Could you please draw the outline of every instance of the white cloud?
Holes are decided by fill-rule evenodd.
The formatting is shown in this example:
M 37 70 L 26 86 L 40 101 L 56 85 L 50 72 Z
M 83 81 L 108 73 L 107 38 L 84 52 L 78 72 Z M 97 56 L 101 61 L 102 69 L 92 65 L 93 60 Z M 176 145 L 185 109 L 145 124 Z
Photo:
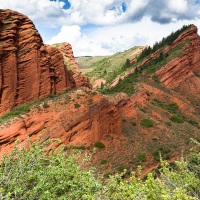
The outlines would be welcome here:
M 56 43 L 65 41 L 71 43 L 73 48 L 74 54 L 76 56 L 84 56 L 88 55 L 92 56 L 97 55 L 110 55 L 115 53 L 121 51 L 131 48 L 135 46 L 146 45 L 153 45 L 156 41 L 160 41 L 164 37 L 168 36 L 172 31 L 175 31 L 180 28 L 185 24 L 190 24 L 190 21 L 182 21 L 165 25 L 161 25 L 157 23 L 151 21 L 150 18 L 144 18 L 141 22 L 121 24 L 120 25 L 105 27 L 91 28 L 87 31 L 83 29 L 79 26 L 72 26 L 62 27 L 59 34 L 46 43 Z M 191 21 L 192 23 L 196 22 L 196 26 L 197 24 L 200 28 L 200 20 L 195 21 Z
M 200 4 L 195 4 L 196 0 L 77 0 L 68 0 L 71 5 L 69 9 L 64 9 L 64 0 L 9 0 L 0 0 L 0 9 L 12 9 L 27 15 L 36 25 L 36 27 L 43 27 L 53 28 L 58 27 L 51 33 L 42 30 L 43 38 L 48 38 L 48 43 L 56 43 L 65 41 L 71 43 L 73 47 L 76 56 L 85 55 L 107 55 L 130 48 L 136 45 L 151 45 L 156 41 L 176 30 L 184 24 L 194 23 L 200 26 L 199 20 L 200 18 Z M 101 25 L 99 28 L 90 28 L 87 32 L 83 26 L 88 24 Z M 54 32 L 61 27 L 60 32 L 52 37 Z
M 186 12 L 188 7 L 188 3 L 187 0 L 168 0 L 168 6 L 170 10 L 178 13 L 182 13 Z
M 81 36 L 80 27 L 77 25 L 74 25 L 70 26 L 63 26 L 60 31 L 57 35 L 52 37 L 50 41 L 46 42 L 49 44 L 53 44 L 57 43 L 66 42 L 66 41 L 72 44 L 78 39 L 82 37 Z
M 161 23 L 169 23 L 174 20 L 191 19 L 200 18 L 198 13 L 200 8 L 199 4 L 194 4 L 195 0 L 127 0 L 68 0 L 71 5 L 69 9 L 64 9 L 64 0 L 53 0 L 55 1 L 47 0 L 0 0 L 0 8 L 7 8 L 15 10 L 27 15 L 33 20 L 36 25 L 41 25 L 51 27 L 70 25 L 81 25 L 89 23 L 100 25 L 112 25 L 121 23 L 134 22 L 140 20 L 144 17 L 150 17 L 154 21 Z M 124 10 L 122 5 L 126 5 L 126 10 Z

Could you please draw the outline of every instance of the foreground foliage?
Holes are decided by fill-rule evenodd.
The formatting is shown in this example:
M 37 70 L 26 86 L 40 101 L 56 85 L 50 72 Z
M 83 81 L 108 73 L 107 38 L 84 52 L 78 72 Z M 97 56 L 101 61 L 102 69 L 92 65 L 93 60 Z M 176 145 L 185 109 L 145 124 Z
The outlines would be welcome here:
M 57 153 L 53 153 L 50 155 L 48 155 L 48 151 L 43 150 L 43 147 L 47 145 L 48 143 L 41 145 L 37 142 L 30 145 L 30 151 L 23 147 L 20 151 L 16 146 L 11 155 L 5 155 L 1 162 L 0 175 L 1 173 L 0 184 L 0 198 L 3 199 L 71 199 L 91 199 L 95 193 L 99 190 L 100 186 L 92 175 L 92 171 L 81 171 L 79 165 L 77 164 L 75 159 L 78 155 L 74 153 L 71 155 L 67 156 L 63 150 L 61 150 Z
M 115 199 L 154 200 L 196 200 L 200 198 L 200 191 L 199 187 L 200 183 L 200 153 L 195 149 L 186 160 L 182 158 L 172 166 L 167 162 L 161 160 L 161 167 L 153 173 L 149 173 L 145 180 L 137 178 L 141 170 L 139 167 L 137 172 L 132 174 L 129 180 L 127 181 L 123 179 L 124 173 L 111 176 L 107 180 L 95 179 L 92 170 L 85 171 L 81 169 L 81 165 L 76 162 L 78 154 L 74 153 L 67 156 L 63 149 L 56 153 L 50 153 L 46 150 L 47 148 L 48 142 L 44 143 L 40 146 L 38 142 L 30 143 L 29 151 L 25 148 L 19 149 L 15 147 L 12 153 L 3 157 L 1 161 L 0 172 L 0 198 L 3 199 L 101 199 L 105 200 L 110 199 L 117 200 Z M 199 148 L 199 143 L 197 143 L 197 148 Z

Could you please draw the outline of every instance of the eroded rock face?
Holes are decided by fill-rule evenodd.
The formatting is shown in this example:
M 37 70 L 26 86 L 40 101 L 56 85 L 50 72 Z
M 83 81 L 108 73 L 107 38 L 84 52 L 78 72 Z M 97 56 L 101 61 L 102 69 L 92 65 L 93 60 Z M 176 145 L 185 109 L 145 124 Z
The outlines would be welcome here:
M 110 135 L 114 137 L 122 137 L 122 131 L 121 118 L 117 108 L 100 94 L 92 92 L 89 90 L 79 90 L 65 94 L 57 100 L 48 102 L 49 108 L 44 108 L 42 103 L 33 108 L 29 114 L 10 122 L 10 124 L 2 124 L 0 127 L 0 153 L 11 151 L 15 143 L 16 139 L 20 139 L 21 141 L 20 145 L 26 145 L 27 140 L 27 136 L 30 136 L 32 140 L 36 140 L 41 134 L 43 142 L 49 138 L 56 138 L 60 140 L 61 144 L 78 146 L 79 145 L 84 145 L 88 146 L 98 141 L 101 141 L 106 135 Z M 53 146 L 57 147 L 57 142 Z
M 62 53 L 64 58 L 65 64 L 68 68 L 72 70 L 73 74 L 73 77 L 76 83 L 76 87 L 81 88 L 79 87 L 83 87 L 92 88 L 92 87 L 89 80 L 86 76 L 83 75 L 78 66 L 74 58 L 72 47 L 69 43 L 65 42 L 63 43 L 52 45 L 58 48 Z
M 179 44 L 183 42 L 187 42 L 187 44 L 183 50 L 185 52 L 179 57 L 174 59 L 165 66 L 164 66 L 159 70 L 156 73 L 159 77 L 162 83 L 167 87 L 171 89 L 174 89 L 179 91 L 184 95 L 191 96 L 189 97 L 197 100 L 195 101 L 200 101 L 200 78 L 194 74 L 199 73 L 200 67 L 199 69 L 200 63 L 200 38 L 198 34 L 197 33 L 197 28 L 196 26 L 192 26 L 189 30 L 185 31 L 173 44 L 173 46 L 177 46 Z
M 57 48 L 49 46 L 47 48 L 43 43 L 42 39 L 31 20 L 26 16 L 10 10 L 1 10 L 0 13 L 0 114 L 10 110 L 13 107 L 23 103 L 33 101 L 51 95 L 68 90 L 76 86 L 72 75 L 65 67 L 62 55 Z

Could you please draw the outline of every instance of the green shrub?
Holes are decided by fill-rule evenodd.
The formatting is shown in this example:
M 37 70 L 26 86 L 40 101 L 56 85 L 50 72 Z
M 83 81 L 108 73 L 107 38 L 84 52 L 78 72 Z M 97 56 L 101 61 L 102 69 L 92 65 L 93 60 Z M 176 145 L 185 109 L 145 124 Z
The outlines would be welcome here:
M 101 159 L 100 164 L 106 164 L 107 162 L 107 160 L 102 160 Z
M 159 100 L 155 98 L 153 100 L 153 104 L 160 107 L 161 108 L 166 110 L 172 113 L 176 113 L 179 109 L 179 107 L 175 102 L 168 104 L 166 104 L 166 103 Z
M 170 152 L 171 151 L 170 148 L 166 147 L 164 148 L 163 147 L 159 148 L 159 149 L 162 154 L 166 154 Z
M 156 83 L 160 83 L 160 80 L 157 75 L 153 75 L 152 78 Z
M 177 110 L 178 112 L 179 106 L 174 102 L 168 105 L 167 106 L 167 110 L 173 113 L 175 113 Z
M 161 147 L 160 149 L 159 147 L 159 151 L 154 152 L 153 155 L 155 161 L 160 161 L 160 155 L 162 157 L 166 154 L 168 154 L 171 150 L 167 147 L 163 148 L 165 147 Z M 167 159 L 166 157 L 169 157 L 169 155 L 165 155 L 167 156 L 164 158 Z
M 104 149 L 105 147 L 105 145 L 101 142 L 100 141 L 95 143 L 95 147 L 99 148 L 100 149 Z
M 79 108 L 81 105 L 77 103 L 75 103 L 74 106 L 75 108 Z
M 194 72 L 194 74 L 196 77 L 200 77 L 200 73 L 198 72 Z
M 166 125 L 170 127 L 172 126 L 172 123 L 169 121 L 168 121 L 164 123 L 166 124 Z
M 104 174 L 104 178 L 108 178 L 107 179 L 111 176 L 112 173 L 110 172 L 108 172 Z
M 188 124 L 189 123 L 195 126 L 198 126 L 198 122 L 197 122 L 193 120 L 188 120 Z
M 138 125 L 135 123 L 137 122 L 135 122 L 130 123 L 134 126 Z
M 17 117 L 20 115 L 22 115 L 28 112 L 30 112 L 31 105 L 33 104 L 29 103 L 26 103 L 28 104 L 23 104 L 18 106 L 14 108 L 9 112 L 5 113 L 4 115 L 0 117 L 0 123 L 8 120 L 12 118 Z
M 78 149 L 85 150 L 87 148 L 83 145 L 71 145 L 70 148 L 73 149 Z
M 184 123 L 184 119 L 183 116 L 182 116 L 178 114 L 173 114 L 170 118 L 171 121 L 178 123 Z
M 139 152 L 137 155 L 137 157 L 140 161 L 145 162 L 146 160 L 146 154 L 144 153 Z
M 118 168 L 120 174 L 111 175 L 111 173 L 106 173 L 103 177 L 108 179 L 106 181 L 94 177 L 92 169 L 85 171 L 81 168 L 82 164 L 78 153 L 74 153 L 67 155 L 61 148 L 56 154 L 53 152 L 49 153 L 48 146 L 49 142 L 46 142 L 41 145 L 37 142 L 33 143 L 29 143 L 29 149 L 15 147 L 10 155 L 5 155 L 1 158 L 0 167 L 0 193 L 1 199 L 45 199 L 43 200 L 52 199 L 70 199 L 77 200 L 81 199 L 85 200 L 90 199 L 133 199 L 138 200 L 142 199 L 157 200 L 157 199 L 164 200 L 196 200 L 200 199 L 200 157 L 199 144 L 196 140 L 197 145 L 193 150 L 188 157 L 180 159 L 172 164 L 162 160 L 160 166 L 155 173 L 151 172 L 143 179 L 141 179 L 141 167 L 138 168 L 136 177 L 135 173 L 131 174 L 129 180 L 124 179 L 124 171 L 125 167 L 122 166 Z M 80 165 L 76 164 L 78 159 Z
M 0 178 L 0 195 L 4 197 L 3 199 L 92 199 L 96 193 L 101 187 L 97 180 L 96 181 L 92 174 L 92 171 L 81 171 L 79 166 L 76 162 L 77 157 L 78 159 L 78 154 L 74 153 L 75 154 L 68 155 L 62 150 L 61 150 L 55 154 L 52 152 L 50 157 L 47 151 L 42 148 L 50 143 L 40 145 L 36 142 L 31 144 L 29 150 L 24 148 L 20 148 L 20 150 L 16 147 L 10 155 L 4 155 L 1 161 L 0 170 L 1 177 Z
M 147 112 L 145 108 L 140 108 L 141 111 L 145 113 Z
M 120 166 L 118 169 L 119 172 L 123 172 L 125 169 L 125 167 L 124 166 Z
M 161 152 L 157 151 L 153 153 L 153 157 L 155 161 L 160 161 L 160 156 L 163 156 Z
M 143 126 L 149 128 L 154 126 L 153 121 L 149 119 L 142 119 L 140 123 L 142 127 Z

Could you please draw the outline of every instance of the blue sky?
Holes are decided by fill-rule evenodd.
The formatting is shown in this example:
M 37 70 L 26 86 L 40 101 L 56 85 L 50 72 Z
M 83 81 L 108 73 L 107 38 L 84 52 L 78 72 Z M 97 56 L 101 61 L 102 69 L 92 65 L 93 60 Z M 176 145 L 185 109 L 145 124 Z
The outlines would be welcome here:
M 45 43 L 51 44 L 65 41 L 71 43 L 74 51 L 75 56 L 92 55 L 108 55 L 131 48 L 131 47 L 141 45 L 152 45 L 172 32 L 180 28 L 185 24 L 194 24 L 198 27 L 200 27 L 200 0 L 67 0 L 0 0 L 0 9 L 10 9 L 15 10 L 28 16 L 33 21 L 40 33 Z

